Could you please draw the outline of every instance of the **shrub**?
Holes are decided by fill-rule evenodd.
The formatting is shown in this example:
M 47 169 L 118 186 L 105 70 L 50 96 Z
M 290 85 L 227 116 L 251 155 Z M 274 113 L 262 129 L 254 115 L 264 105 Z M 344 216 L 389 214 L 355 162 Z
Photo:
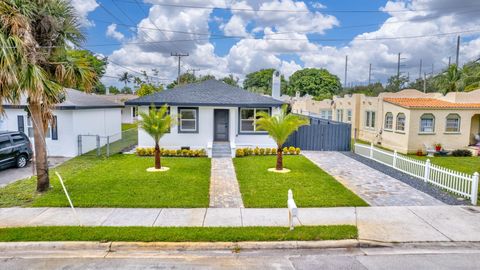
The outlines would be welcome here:
M 293 155 L 296 154 L 296 148 L 292 146 L 291 145 L 288 149 L 289 154 Z
M 468 150 L 464 149 L 457 149 L 452 152 L 452 156 L 459 157 L 468 157 L 472 156 L 472 152 Z
M 187 149 L 179 150 L 173 150 L 165 149 L 161 148 L 160 151 L 162 156 L 171 157 L 179 156 L 184 157 L 206 157 L 207 155 L 206 151 L 205 149 L 193 150 L 185 150 Z M 135 153 L 139 156 L 153 156 L 155 150 L 152 146 L 148 148 L 137 148 Z
M 295 147 L 295 154 L 298 155 L 301 153 L 301 149 L 297 147 L 296 149 Z
M 283 154 L 288 154 L 288 147 L 284 147 L 283 150 Z
M 265 148 L 265 153 L 266 155 L 270 155 L 271 153 L 271 149 L 269 148 Z
M 265 151 L 266 153 L 265 148 L 260 148 L 259 151 L 260 155 L 265 155 Z
M 274 155 L 276 155 L 277 151 L 277 149 L 275 148 L 271 148 L 271 153 Z
M 260 151 L 258 147 L 257 146 L 254 150 L 254 154 L 257 155 L 261 154 L 260 153 Z
M 243 157 L 244 155 L 244 150 L 240 148 L 238 149 L 236 149 L 236 157 Z

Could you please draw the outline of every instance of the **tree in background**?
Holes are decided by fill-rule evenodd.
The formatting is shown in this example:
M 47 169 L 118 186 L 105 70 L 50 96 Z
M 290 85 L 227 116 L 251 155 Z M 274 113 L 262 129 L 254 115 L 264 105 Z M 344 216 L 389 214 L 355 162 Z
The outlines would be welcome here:
M 117 87 L 113 86 L 109 86 L 108 89 L 110 94 L 116 94 L 120 93 L 120 91 Z
M 445 94 L 450 92 L 454 92 L 463 91 L 464 86 L 463 81 L 462 69 L 459 69 L 456 64 L 451 64 L 445 71 L 438 75 L 434 77 L 435 85 L 441 93 Z
M 120 93 L 125 94 L 133 94 L 133 91 L 130 87 L 126 86 L 124 87 L 120 90 Z
M 6 101 L 16 104 L 20 102 L 20 96 L 27 95 L 28 112 L 33 124 L 34 135 L 35 163 L 37 175 L 37 191 L 42 192 L 46 191 L 50 186 L 46 143 L 45 138 L 48 127 L 52 123 L 54 106 L 61 101 L 64 94 L 64 88 L 80 86 L 86 91 L 90 91 L 98 82 L 99 75 L 92 65 L 92 59 L 85 56 L 85 52 L 74 52 L 71 45 L 78 46 L 86 39 L 80 30 L 80 23 L 69 0 L 60 0 L 27 1 L 13 0 L 1 0 L 0 8 L 0 104 Z
M 163 91 L 163 87 L 162 85 L 156 86 L 152 84 L 148 83 L 144 83 L 140 85 L 141 86 L 137 89 L 136 94 L 139 96 L 143 96 L 152 94 L 156 92 L 160 92 Z
M 367 96 L 378 96 L 379 93 L 384 92 L 384 88 L 382 84 L 379 82 L 377 82 L 372 84 L 363 86 L 356 86 L 343 88 L 340 94 L 338 95 L 353 94 L 364 94 Z
M 465 88 L 464 86 L 464 91 L 470 91 L 478 89 L 480 89 L 480 63 L 478 59 L 477 61 L 466 63 L 463 67 L 463 73 L 462 71 Z
M 387 84 L 385 88 L 385 91 L 388 92 L 397 92 L 401 90 L 405 87 L 409 80 L 408 77 L 404 76 L 401 76 L 399 77 L 395 75 L 388 78 Z
M 239 79 L 238 77 L 234 77 L 233 74 L 229 74 L 229 76 L 225 77 L 222 79 L 220 80 L 227 84 L 237 87 L 238 87 L 238 83 Z
M 126 88 L 127 86 L 127 84 L 131 82 L 132 78 L 132 74 L 131 76 L 128 72 L 126 72 L 122 73 L 119 77 L 119 81 L 124 83 L 125 85 Z
M 285 105 L 281 108 L 281 113 L 276 115 L 271 115 L 265 112 L 258 112 L 259 119 L 256 121 L 257 129 L 267 131 L 269 135 L 277 144 L 277 152 L 276 171 L 283 171 L 283 145 L 287 140 L 290 135 L 300 127 L 305 125 L 309 125 L 309 121 L 307 118 L 289 113 L 287 111 L 289 106 Z
M 271 95 L 272 91 L 272 84 L 273 72 L 276 70 L 272 68 L 270 69 L 264 69 L 247 74 L 245 79 L 243 83 L 243 88 L 251 92 L 263 94 Z M 281 94 L 287 94 L 287 87 L 288 83 L 285 79 L 283 75 L 281 75 Z
M 154 139 L 155 145 L 155 169 L 161 169 L 161 154 L 159 144 L 161 137 L 169 131 L 171 127 L 174 123 L 174 119 L 168 114 L 168 109 L 167 104 L 158 109 L 153 106 L 148 113 L 140 112 L 141 117 L 139 121 L 139 126 Z
M 288 86 L 288 94 L 292 96 L 298 91 L 302 97 L 307 94 L 315 97 L 324 96 L 330 97 L 341 92 L 341 84 L 339 78 L 335 75 L 331 74 L 328 70 L 324 69 L 310 68 L 305 68 L 297 71 L 290 76 Z

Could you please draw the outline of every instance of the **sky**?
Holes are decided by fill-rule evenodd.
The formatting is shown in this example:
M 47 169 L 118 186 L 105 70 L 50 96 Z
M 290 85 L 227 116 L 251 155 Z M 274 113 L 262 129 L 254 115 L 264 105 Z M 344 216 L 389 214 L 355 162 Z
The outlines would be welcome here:
M 80 18 L 87 40 L 82 47 L 109 59 L 106 75 L 102 80 L 107 85 L 123 86 L 117 79 L 124 71 L 136 76 L 145 70 L 155 82 L 167 84 L 176 78 L 178 61 L 171 53 L 189 54 L 181 59 L 181 73 L 194 71 L 198 75 L 213 75 L 219 78 L 232 74 L 242 82 L 248 73 L 265 68 L 275 68 L 287 77 L 302 68 L 325 68 L 340 78 L 345 85 L 345 57 L 348 56 L 346 85 L 367 85 L 371 63 L 371 82 L 386 82 L 387 78 L 397 74 L 398 53 L 401 59 L 400 72 L 414 81 L 420 74 L 420 61 L 422 61 L 422 73 L 438 73 L 450 62 L 455 63 L 457 36 L 461 35 L 459 64 L 480 58 L 480 0 L 415 0 L 401 1 L 359 0 L 344 1 L 332 0 L 320 1 L 266 0 L 70 0 Z

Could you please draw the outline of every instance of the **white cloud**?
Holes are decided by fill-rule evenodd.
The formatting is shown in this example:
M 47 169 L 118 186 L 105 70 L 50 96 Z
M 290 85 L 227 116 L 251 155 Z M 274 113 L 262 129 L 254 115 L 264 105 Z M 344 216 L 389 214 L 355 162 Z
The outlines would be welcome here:
M 107 29 L 106 33 L 107 37 L 110 37 L 115 39 L 119 41 L 125 40 L 123 39 L 125 38 L 124 34 L 116 30 L 117 25 L 115 24 L 110 24 L 107 28 Z
M 94 26 L 94 22 L 89 20 L 88 19 L 88 14 L 96 9 L 99 5 L 96 1 L 97 0 L 70 0 L 72 5 L 76 11 L 80 19 L 80 23 L 84 26 Z

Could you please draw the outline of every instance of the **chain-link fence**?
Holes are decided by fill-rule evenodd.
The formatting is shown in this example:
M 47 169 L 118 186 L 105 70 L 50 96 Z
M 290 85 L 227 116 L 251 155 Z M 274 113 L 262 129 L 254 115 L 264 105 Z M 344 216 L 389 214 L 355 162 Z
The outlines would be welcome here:
M 108 157 L 114 154 L 122 152 L 126 152 L 134 149 L 134 148 L 137 143 L 138 135 L 137 128 L 132 128 L 113 135 L 108 136 L 92 135 L 78 135 L 78 155 L 104 156 Z

